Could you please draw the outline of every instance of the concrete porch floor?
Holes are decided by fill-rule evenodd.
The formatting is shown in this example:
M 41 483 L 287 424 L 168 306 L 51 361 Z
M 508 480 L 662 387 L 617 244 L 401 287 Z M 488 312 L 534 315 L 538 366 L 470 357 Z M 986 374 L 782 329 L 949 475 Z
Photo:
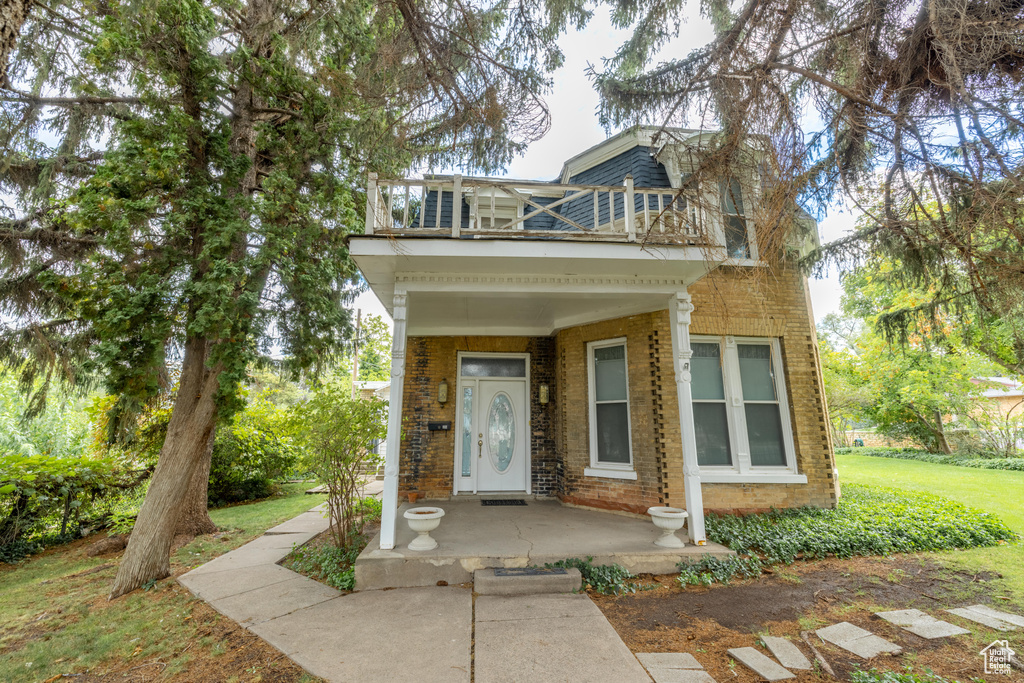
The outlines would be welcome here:
M 526 498 L 527 506 L 483 506 L 479 498 L 427 501 L 414 505 L 406 503 L 399 508 L 395 550 L 379 549 L 379 534 L 372 539 L 356 561 L 355 568 L 356 590 L 437 585 L 440 580 L 452 585 L 472 581 L 474 571 L 481 568 L 538 566 L 566 558 L 592 556 L 595 564 L 620 564 L 633 573 L 672 573 L 679 561 L 700 559 L 703 555 L 726 556 L 735 554 L 726 547 L 712 543 L 699 547 L 688 544 L 684 549 L 667 549 L 653 544 L 661 533 L 648 518 L 565 506 L 556 500 Z M 403 516 L 407 508 L 436 505 L 446 511 L 438 529 L 430 534 L 439 542 L 436 549 L 422 552 L 410 551 L 407 547 L 416 535 L 408 526 Z M 678 536 L 685 539 L 685 528 Z

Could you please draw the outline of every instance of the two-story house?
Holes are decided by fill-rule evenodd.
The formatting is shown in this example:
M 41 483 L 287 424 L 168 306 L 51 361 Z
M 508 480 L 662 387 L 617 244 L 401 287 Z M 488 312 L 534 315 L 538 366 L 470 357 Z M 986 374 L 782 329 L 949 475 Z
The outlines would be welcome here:
M 455 176 L 386 180 L 370 176 L 365 234 L 350 237 L 350 251 L 369 285 L 395 318 L 381 549 L 394 548 L 398 503 L 407 498 L 438 499 L 495 493 L 557 498 L 566 504 L 642 514 L 649 506 L 668 505 L 687 509 L 689 537 L 704 544 L 704 511 L 836 505 L 838 491 L 807 280 L 792 262 L 771 268 L 770 282 L 758 287 L 751 270 L 761 268 L 758 228 L 751 209 L 759 200 L 757 177 L 723 179 L 712 187 L 684 188 L 688 170 L 677 147 L 698 142 L 706 132 L 674 130 L 668 143 L 652 145 L 653 127 L 624 132 L 566 161 L 557 182 L 539 182 Z M 796 210 L 794 220 L 817 239 L 812 218 Z

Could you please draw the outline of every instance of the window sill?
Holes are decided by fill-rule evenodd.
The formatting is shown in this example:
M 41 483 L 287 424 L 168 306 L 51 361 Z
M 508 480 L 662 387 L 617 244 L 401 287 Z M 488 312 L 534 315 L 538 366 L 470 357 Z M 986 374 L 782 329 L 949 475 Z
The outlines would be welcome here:
M 627 480 L 637 480 L 637 475 L 635 471 L 631 469 L 589 468 L 584 468 L 584 476 L 588 477 L 592 477 Z
M 725 266 L 744 267 L 767 267 L 767 264 L 762 260 L 758 259 L 729 257 L 724 260 L 721 265 Z
M 743 483 L 766 484 L 807 484 L 807 476 L 802 474 L 784 473 L 763 473 L 749 472 L 743 474 L 735 472 L 700 472 L 701 484 L 708 483 Z

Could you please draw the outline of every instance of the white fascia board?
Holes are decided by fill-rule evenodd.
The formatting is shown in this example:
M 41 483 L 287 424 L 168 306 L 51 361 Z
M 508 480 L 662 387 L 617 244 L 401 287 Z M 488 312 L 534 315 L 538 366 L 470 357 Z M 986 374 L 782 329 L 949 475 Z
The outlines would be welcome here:
M 515 337 L 544 337 L 551 336 L 555 330 L 547 326 L 488 326 L 484 325 L 468 327 L 463 325 L 442 325 L 410 325 L 410 336 L 492 336 Z
M 703 260 L 703 251 L 700 247 L 677 245 L 647 245 L 625 242 L 593 242 L 552 239 L 505 239 L 397 238 L 378 236 L 353 236 L 350 240 L 349 252 L 357 261 L 361 257 L 425 258 L 430 259 L 449 257 L 479 259 L 495 258 L 534 261 L 545 259 L 602 260 L 613 262 L 651 262 Z
M 445 291 L 484 292 L 493 291 L 603 293 L 631 293 L 669 294 L 682 289 L 702 277 L 724 260 L 724 254 L 694 246 L 660 245 L 644 248 L 635 243 L 599 243 L 575 241 L 512 239 L 508 240 L 458 240 L 447 238 L 388 238 L 381 236 L 353 236 L 349 242 L 351 255 L 378 298 L 388 307 L 398 280 L 409 291 Z
M 606 140 L 565 162 L 560 177 L 561 183 L 566 185 L 571 177 L 633 148 L 645 144 L 649 146 L 651 142 L 651 135 L 642 130 L 629 129 Z

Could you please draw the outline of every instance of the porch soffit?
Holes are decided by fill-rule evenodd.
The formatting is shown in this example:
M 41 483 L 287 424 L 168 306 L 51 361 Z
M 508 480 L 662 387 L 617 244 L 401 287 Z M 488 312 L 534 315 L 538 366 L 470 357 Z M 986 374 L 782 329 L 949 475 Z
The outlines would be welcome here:
M 661 245 L 646 250 L 635 244 L 621 244 L 515 240 L 394 240 L 375 238 L 351 238 L 349 250 L 374 292 L 390 312 L 396 285 L 408 291 L 408 335 L 501 335 L 544 336 L 566 327 L 667 308 L 667 297 L 695 282 L 717 264 L 709 262 L 699 248 Z

